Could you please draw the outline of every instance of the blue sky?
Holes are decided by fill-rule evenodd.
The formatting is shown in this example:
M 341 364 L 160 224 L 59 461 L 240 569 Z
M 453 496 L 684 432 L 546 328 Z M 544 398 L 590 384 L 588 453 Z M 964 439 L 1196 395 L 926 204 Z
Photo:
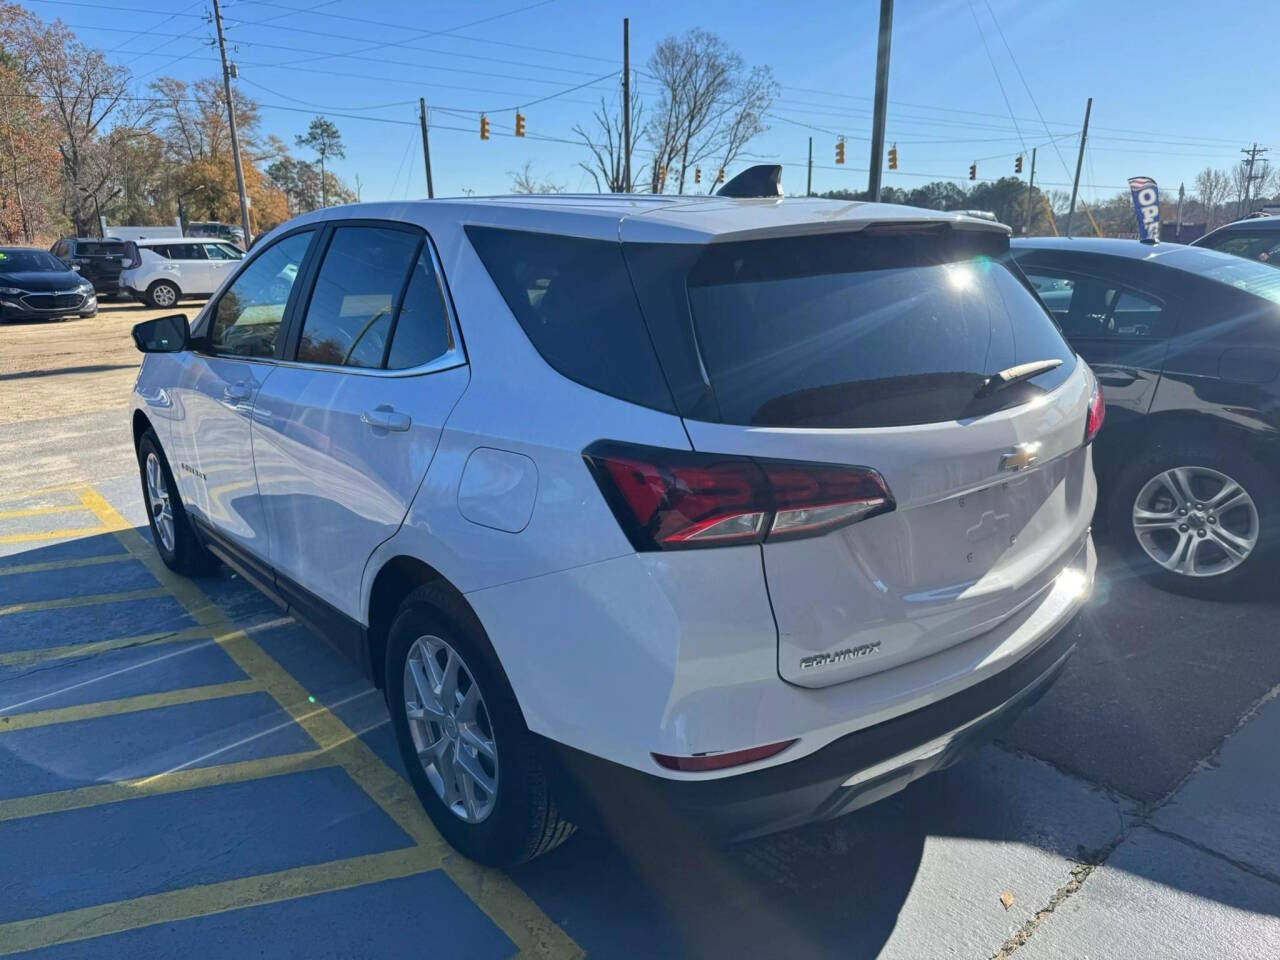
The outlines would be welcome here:
M 514 107 L 619 70 L 622 16 L 630 16 L 632 63 L 641 70 L 656 41 L 695 26 L 716 32 L 750 64 L 768 63 L 783 89 L 768 131 L 750 144 L 751 155 L 785 163 L 784 189 L 803 191 L 808 136 L 814 136 L 814 189 L 865 188 L 878 1 L 759 3 L 737 0 L 594 2 L 580 0 L 476 0 L 467 4 L 421 0 L 226 0 L 223 9 L 244 92 L 263 103 L 264 128 L 291 143 L 317 111 L 331 116 L 345 137 L 347 157 L 334 167 L 350 183 L 359 175 L 363 200 L 426 196 L 415 98 L 425 96 L 431 111 L 433 172 L 437 196 L 508 191 L 511 172 L 530 160 L 535 174 L 574 191 L 594 188 L 577 164 L 586 154 L 580 145 L 496 136 L 482 143 L 474 111 L 489 110 L 495 131 L 510 131 Z M 887 139 L 898 144 L 901 165 L 884 182 L 907 187 L 942 178 L 966 179 L 969 162 L 978 161 L 979 178 L 1010 174 L 1021 146 L 1040 146 L 1036 180 L 1051 190 L 1069 185 L 1086 97 L 1095 97 L 1081 194 L 1090 200 L 1117 193 L 1130 175 L 1150 175 L 1171 193 L 1207 164 L 1226 168 L 1254 140 L 1280 151 L 1280 119 L 1273 102 L 1280 85 L 1280 58 L 1266 49 L 1275 39 L 1274 11 L 1265 3 L 1213 7 L 1185 0 L 1140 5 L 1084 0 L 1033 3 L 1019 0 L 898 0 L 895 13 Z M 218 70 L 203 0 L 19 0 L 45 19 L 57 17 L 147 81 L 163 74 L 191 80 Z M 601 95 L 617 99 L 615 77 L 525 108 L 529 133 L 571 140 L 573 124 L 587 121 Z M 846 167 L 834 168 L 835 133 L 849 137 Z M 656 101 L 643 77 L 640 90 Z

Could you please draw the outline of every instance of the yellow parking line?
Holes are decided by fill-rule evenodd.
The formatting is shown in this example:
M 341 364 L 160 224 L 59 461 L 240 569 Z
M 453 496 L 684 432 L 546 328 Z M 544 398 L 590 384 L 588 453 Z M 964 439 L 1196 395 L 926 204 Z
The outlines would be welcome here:
M 144 599 L 165 596 L 169 593 L 162 587 L 103 594 L 67 597 L 49 600 L 20 603 L 0 607 L 0 615 L 33 612 L 103 604 L 138 599 Z
M 114 650 L 151 644 L 174 643 L 192 639 L 212 639 L 218 630 L 211 626 L 199 625 L 175 631 L 169 631 L 38 649 L 27 649 L 0 653 L 0 667 L 21 666 L 48 661 L 93 655 Z
M 74 481 L 45 487 L 3 494 L 0 498 L 0 502 L 14 502 L 32 499 L 52 493 L 66 491 L 82 491 L 86 485 L 81 481 Z
M 445 845 L 410 786 L 332 712 L 314 703 L 305 689 L 246 633 L 236 631 L 219 636 L 218 642 L 248 676 L 261 682 L 264 688 L 338 765 L 418 844 L 436 851 Z M 442 869 L 518 947 L 522 955 L 555 958 L 583 956 L 583 950 L 543 912 L 505 873 L 478 865 L 457 855 L 444 858 Z M 113 532 L 128 552 L 138 558 L 199 624 L 216 616 L 216 609 L 195 583 L 168 570 L 153 549 L 96 490 L 88 486 L 79 496 L 105 527 Z M 0 925 L 0 943 L 7 929 Z
M 0 735 L 20 730 L 138 712 L 165 707 L 233 697 L 262 691 L 262 683 L 248 679 L 124 698 L 15 714 L 0 714 Z
M 142 797 L 180 792 L 201 788 L 248 781 L 335 765 L 335 761 L 323 751 L 315 750 L 205 767 L 184 769 L 164 774 L 99 784 L 67 790 L 0 800 L 0 822 L 124 801 Z
M 134 558 L 126 553 L 109 555 L 85 557 L 25 564 L 0 568 L 0 576 L 42 572 L 92 566 L 121 562 L 133 562 Z
M 74 528 L 51 531 L 42 531 L 0 535 L 0 544 L 33 542 L 49 540 L 75 538 L 94 535 L 106 532 L 100 527 L 89 527 L 85 528 Z
M 184 888 L 27 919 L 0 924 L 0 955 L 31 951 L 59 944 L 89 939 L 159 924 L 171 923 L 252 906 L 275 903 L 409 876 L 438 868 L 441 852 L 414 846 L 398 850 L 280 871 L 273 873 Z
M 5 511 L 0 511 L 0 520 L 5 519 L 19 518 L 82 511 L 86 509 L 81 503 L 71 505 L 60 505 L 25 508 Z

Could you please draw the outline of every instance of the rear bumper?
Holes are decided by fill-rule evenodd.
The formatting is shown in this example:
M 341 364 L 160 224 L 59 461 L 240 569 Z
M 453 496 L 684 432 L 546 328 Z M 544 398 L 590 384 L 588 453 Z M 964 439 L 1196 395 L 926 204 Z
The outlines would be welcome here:
M 699 780 L 675 780 L 644 773 L 550 741 L 545 741 L 558 788 L 557 799 L 568 817 L 583 826 L 620 834 L 634 829 L 639 811 L 646 825 L 658 828 L 666 836 L 693 833 L 717 842 L 734 841 L 837 817 L 893 794 L 924 775 L 948 766 L 993 738 L 1048 689 L 1075 648 L 1073 618 L 1031 652 L 1002 671 L 944 699 L 842 737 L 801 759 L 734 776 Z

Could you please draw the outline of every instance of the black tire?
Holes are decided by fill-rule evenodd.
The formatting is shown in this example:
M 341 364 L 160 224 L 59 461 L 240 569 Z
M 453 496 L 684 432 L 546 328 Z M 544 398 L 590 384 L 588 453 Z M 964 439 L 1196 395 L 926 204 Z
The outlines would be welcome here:
M 1109 536 L 1116 542 L 1135 571 L 1161 588 L 1186 595 L 1210 599 L 1237 599 L 1257 587 L 1263 573 L 1271 568 L 1280 553 L 1280 487 L 1272 473 L 1236 447 L 1204 441 L 1195 441 L 1149 448 L 1140 452 L 1117 472 L 1106 503 Z M 1256 546 L 1236 567 L 1215 575 L 1192 576 L 1167 570 L 1150 557 L 1139 542 L 1133 523 L 1135 501 L 1148 482 L 1163 472 L 1179 467 L 1204 467 L 1226 475 L 1240 485 L 1255 503 L 1258 521 Z
M 437 829 L 454 848 L 472 860 L 494 866 L 509 866 L 532 859 L 556 847 L 574 833 L 574 826 L 559 816 L 535 742 L 526 725 L 508 681 L 480 623 L 464 601 L 442 584 L 430 584 L 413 591 L 401 604 L 390 629 L 386 654 L 385 691 L 400 751 L 414 789 Z M 426 636 L 440 637 L 460 655 L 483 698 L 498 757 L 496 794 L 491 812 L 480 822 L 467 822 L 445 805 L 428 778 L 409 729 L 404 678 L 406 661 L 416 639 Z
M 145 301 L 151 307 L 157 309 L 177 308 L 181 293 L 180 289 L 173 283 L 163 280 L 158 280 L 149 285 L 146 292 Z M 171 295 L 171 302 L 158 302 L 158 299 L 166 299 Z
M 138 458 L 143 501 L 146 506 L 153 543 L 166 566 L 178 573 L 190 576 L 216 571 L 218 562 L 198 540 L 181 500 L 167 459 L 154 432 L 149 429 L 142 436 L 138 445 Z M 173 546 L 166 545 L 158 529 L 148 489 L 147 467 L 148 459 L 154 453 L 168 490 L 173 526 Z

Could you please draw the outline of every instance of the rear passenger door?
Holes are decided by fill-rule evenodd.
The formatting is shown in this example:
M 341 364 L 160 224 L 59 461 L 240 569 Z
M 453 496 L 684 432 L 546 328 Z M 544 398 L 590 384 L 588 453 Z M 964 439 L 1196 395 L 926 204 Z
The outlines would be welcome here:
M 383 221 L 344 221 L 326 228 L 309 284 L 311 292 L 292 322 L 284 361 L 257 396 L 252 450 L 270 536 L 270 558 L 279 586 L 299 613 L 333 632 L 325 617 L 333 611 L 314 603 L 315 597 L 345 615 L 348 629 L 359 616 L 359 594 L 364 565 L 376 547 L 397 531 L 435 452 L 444 422 L 467 384 L 469 375 L 449 300 L 429 237 L 419 228 Z
M 217 286 L 213 281 L 213 270 L 201 242 L 175 242 L 167 245 L 167 254 L 169 259 L 177 268 L 177 282 L 184 295 L 206 295 L 212 293 Z
M 1163 297 L 1149 290 L 1150 284 L 1139 286 L 1131 275 L 1120 275 L 1104 257 L 1088 263 L 1073 262 L 1068 269 L 1029 257 L 1019 257 L 1019 265 L 1047 304 L 1072 347 L 1089 363 L 1102 383 L 1109 411 L 1123 417 L 1148 411 L 1162 370 L 1172 320 Z

